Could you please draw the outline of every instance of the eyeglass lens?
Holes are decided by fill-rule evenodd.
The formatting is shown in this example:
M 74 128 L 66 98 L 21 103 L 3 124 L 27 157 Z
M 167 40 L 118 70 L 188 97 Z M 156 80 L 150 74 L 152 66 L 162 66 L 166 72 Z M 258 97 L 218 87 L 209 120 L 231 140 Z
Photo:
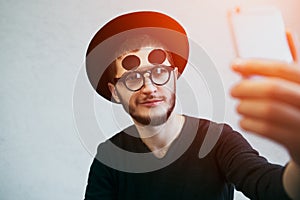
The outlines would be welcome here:
M 161 64 L 166 60 L 167 56 L 166 52 L 164 50 L 160 49 L 155 49 L 151 51 L 148 56 L 148 61 L 152 64 Z M 127 70 L 131 70 L 138 67 L 139 66 L 141 62 L 139 57 L 135 55 L 129 55 L 123 59 L 122 62 L 122 67 Z

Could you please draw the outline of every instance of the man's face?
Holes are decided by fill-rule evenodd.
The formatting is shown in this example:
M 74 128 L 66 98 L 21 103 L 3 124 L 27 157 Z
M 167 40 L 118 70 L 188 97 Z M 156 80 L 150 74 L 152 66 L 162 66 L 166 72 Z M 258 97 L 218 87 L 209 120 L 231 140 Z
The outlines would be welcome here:
M 115 78 L 121 78 L 113 87 L 111 84 L 110 88 L 114 90 L 113 95 L 123 106 L 125 109 L 137 123 L 144 125 L 159 125 L 163 123 L 168 119 L 174 108 L 175 104 L 175 91 L 177 72 L 177 68 L 169 68 L 171 65 L 166 52 L 161 48 L 151 47 L 144 47 L 144 48 L 127 53 L 117 58 L 116 63 L 116 73 Z

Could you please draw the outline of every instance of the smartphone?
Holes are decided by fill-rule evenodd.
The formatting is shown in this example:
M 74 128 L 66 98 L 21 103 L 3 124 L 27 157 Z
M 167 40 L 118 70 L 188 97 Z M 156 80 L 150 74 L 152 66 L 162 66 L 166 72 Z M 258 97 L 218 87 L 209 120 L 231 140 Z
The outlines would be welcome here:
M 275 7 L 269 6 L 264 6 L 260 7 L 256 7 L 250 8 L 245 9 L 239 8 L 229 11 L 229 23 L 234 47 L 235 51 L 237 57 L 246 58 L 256 58 L 273 59 L 283 61 L 290 63 L 293 62 L 293 57 L 290 49 L 289 44 L 286 33 L 286 29 L 283 18 L 281 14 L 280 10 Z

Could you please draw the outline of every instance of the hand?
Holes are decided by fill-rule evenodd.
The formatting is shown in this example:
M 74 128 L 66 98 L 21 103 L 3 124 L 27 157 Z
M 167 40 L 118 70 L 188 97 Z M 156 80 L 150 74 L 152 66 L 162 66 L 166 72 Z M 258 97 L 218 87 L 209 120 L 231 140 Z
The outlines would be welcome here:
M 240 121 L 240 126 L 244 129 L 255 133 L 273 140 L 285 146 L 289 152 L 290 156 L 299 167 L 300 165 L 300 66 L 295 64 L 289 64 L 282 62 L 268 60 L 248 59 L 237 59 L 232 64 L 232 69 L 238 73 L 245 77 L 250 77 L 256 75 L 262 76 L 263 78 L 256 79 L 244 78 L 238 84 L 232 88 L 231 93 L 232 96 L 240 100 L 237 107 L 237 111 L 242 117 Z

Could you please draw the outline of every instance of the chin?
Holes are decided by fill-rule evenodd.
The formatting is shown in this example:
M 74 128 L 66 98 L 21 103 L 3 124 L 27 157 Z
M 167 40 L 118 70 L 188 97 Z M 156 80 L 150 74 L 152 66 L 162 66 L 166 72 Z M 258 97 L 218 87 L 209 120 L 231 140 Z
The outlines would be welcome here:
M 165 116 L 148 117 L 150 116 L 136 116 L 134 117 L 132 116 L 136 122 L 138 122 L 140 124 L 147 126 L 157 126 L 162 124 L 166 122 L 167 120 L 167 116 L 163 115 Z
M 153 126 L 157 126 L 162 124 L 166 122 L 169 118 L 171 113 L 172 113 L 174 107 L 168 108 L 158 107 L 154 107 L 156 108 L 151 108 L 144 112 L 139 113 L 131 112 L 130 114 L 133 119 L 137 122 L 143 125 Z

